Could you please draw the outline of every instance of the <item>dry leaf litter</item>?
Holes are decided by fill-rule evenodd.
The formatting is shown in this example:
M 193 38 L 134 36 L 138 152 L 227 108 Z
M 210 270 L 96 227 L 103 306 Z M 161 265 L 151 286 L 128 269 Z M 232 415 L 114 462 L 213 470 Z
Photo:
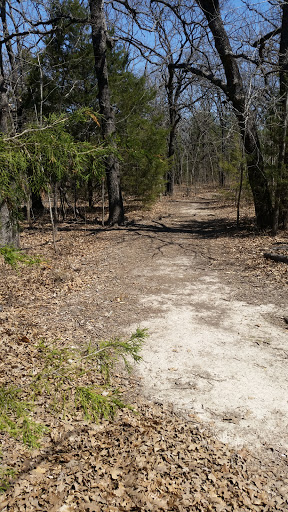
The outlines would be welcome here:
M 140 395 L 136 376 L 127 377 L 118 369 L 113 377 L 113 384 L 120 389 L 134 410 L 121 409 L 112 421 L 103 420 L 98 423 L 89 422 L 80 417 L 53 413 L 45 402 L 45 394 L 39 398 L 32 414 L 35 419 L 48 427 L 39 448 L 31 450 L 5 433 L 1 434 L 1 468 L 12 468 L 15 472 L 10 488 L 0 496 L 0 510 L 17 512 L 128 511 L 256 511 L 288 511 L 288 482 L 287 461 L 275 456 L 263 460 L 245 450 L 236 451 L 219 442 L 194 417 L 180 418 L 170 407 L 145 401 Z M 132 265 L 148 247 L 145 239 L 140 243 L 134 232 L 142 224 L 158 223 L 177 214 L 177 201 L 162 201 L 149 212 L 130 209 L 129 221 L 134 229 L 101 229 L 91 221 L 60 225 L 57 244 L 58 254 L 54 255 L 49 226 L 44 222 L 33 230 L 25 229 L 21 236 L 22 246 L 31 254 L 40 254 L 43 261 L 40 266 L 9 268 L 1 261 L 0 305 L 1 355 L 0 383 L 24 388 L 31 376 L 41 370 L 42 360 L 39 354 L 39 339 L 56 342 L 60 347 L 80 344 L 119 334 L 142 313 L 137 298 L 141 291 L 128 284 L 127 277 L 115 255 L 118 246 L 126 247 L 124 258 Z M 246 236 L 237 237 L 237 232 L 227 229 L 223 255 L 223 236 L 202 243 L 194 236 L 195 245 L 209 265 L 234 269 L 243 282 L 248 278 L 255 287 L 263 279 L 273 284 L 276 293 L 288 286 L 288 266 L 263 259 L 263 251 L 277 243 L 284 245 L 288 237 L 271 238 L 258 234 L 248 237 L 249 227 Z M 234 223 L 235 210 L 214 199 L 212 214 Z M 95 295 L 92 308 L 89 287 Z M 96 372 L 91 383 L 98 385 Z M 206 202 L 212 193 L 204 196 Z

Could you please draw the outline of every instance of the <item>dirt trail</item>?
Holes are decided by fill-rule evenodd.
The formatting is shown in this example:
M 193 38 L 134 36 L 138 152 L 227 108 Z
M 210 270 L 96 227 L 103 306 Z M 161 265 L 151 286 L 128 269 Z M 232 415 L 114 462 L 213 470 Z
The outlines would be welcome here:
M 235 207 L 225 205 L 212 192 L 196 197 L 164 200 L 147 213 L 131 206 L 127 224 L 120 228 L 98 228 L 91 214 L 85 223 L 68 221 L 59 227 L 58 254 L 54 255 L 50 232 L 45 223 L 37 230 L 25 230 L 22 236 L 22 246 L 45 259 L 42 265 L 7 271 L 3 261 L 0 267 L 0 330 L 2 346 L 2 381 L 20 387 L 34 369 L 35 359 L 31 355 L 42 337 L 65 346 L 80 345 L 131 332 L 139 325 L 148 328 L 150 335 L 143 351 L 143 361 L 131 377 L 119 370 L 113 378 L 113 383 L 125 394 L 125 398 L 139 413 L 123 410 L 112 420 L 96 425 L 72 416 L 50 414 L 45 405 L 37 407 L 37 419 L 50 427 L 41 447 L 31 452 L 20 442 L 1 433 L 2 464 L 16 471 L 16 478 L 8 491 L 0 497 L 0 509 L 4 512 L 40 511 L 50 512 L 142 510 L 197 511 L 287 511 L 288 495 L 287 462 L 287 426 L 288 414 L 287 371 L 288 352 L 287 327 L 283 319 L 288 316 L 287 295 L 288 265 L 266 261 L 262 253 L 275 244 L 288 248 L 287 233 L 273 239 L 253 231 L 249 215 L 238 231 L 235 225 Z
M 195 415 L 214 431 L 219 439 L 235 446 L 247 445 L 253 448 L 271 448 L 287 459 L 288 443 L 288 379 L 287 375 L 288 347 L 287 326 L 282 318 L 288 315 L 287 292 L 287 265 L 266 262 L 262 255 L 270 244 L 280 240 L 259 235 L 251 229 L 235 230 L 235 208 L 219 205 L 217 198 L 205 193 L 201 197 L 163 202 L 150 218 L 137 212 L 124 228 L 93 231 L 85 233 L 87 250 L 79 255 L 79 262 L 73 260 L 73 268 L 81 280 L 85 274 L 90 284 L 81 290 L 62 297 L 63 282 L 57 296 L 40 311 L 41 328 L 52 335 L 57 325 L 57 336 L 80 343 L 132 331 L 138 325 L 148 328 L 150 335 L 143 352 L 143 361 L 138 370 L 141 381 L 141 392 L 151 400 L 172 404 L 186 414 Z M 97 253 L 97 246 L 103 243 L 104 252 Z
M 159 254 L 141 269 L 141 282 L 150 281 L 152 287 L 140 298 L 145 310 L 147 306 L 156 308 L 157 312 L 148 317 L 140 324 L 149 328 L 150 337 L 144 349 L 140 371 L 144 393 L 153 400 L 173 403 L 175 407 L 189 414 L 195 414 L 204 422 L 209 424 L 219 439 L 238 447 L 244 445 L 258 449 L 263 447 L 275 449 L 286 457 L 288 452 L 288 379 L 287 375 L 288 347 L 287 329 L 278 321 L 287 309 L 283 294 L 278 303 L 266 299 L 276 294 L 269 291 L 265 282 L 262 289 L 251 282 L 240 283 L 237 269 L 216 269 L 209 265 L 209 255 L 213 254 L 213 243 L 205 238 L 194 242 L 194 251 L 191 245 L 191 235 L 184 233 L 175 239 L 175 231 L 194 217 L 196 221 L 204 221 L 211 216 L 211 209 L 203 209 L 203 202 L 191 204 L 179 204 L 177 219 L 169 223 L 171 231 L 161 234 L 162 246 L 157 248 Z M 139 267 L 132 272 L 139 277 Z M 223 253 L 225 250 L 225 240 L 223 240 Z

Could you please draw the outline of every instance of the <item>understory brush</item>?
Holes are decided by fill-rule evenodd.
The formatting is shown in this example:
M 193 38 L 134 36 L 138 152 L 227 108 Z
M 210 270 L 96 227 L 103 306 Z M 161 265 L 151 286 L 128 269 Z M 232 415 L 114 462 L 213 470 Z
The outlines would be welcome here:
M 11 246 L 5 246 L 0 248 L 0 253 L 3 257 L 6 264 L 14 268 L 18 268 L 19 263 L 30 266 L 33 265 L 38 265 L 44 262 L 39 256 L 29 256 L 19 249 Z
M 39 438 L 45 430 L 44 426 L 33 421 L 33 419 L 29 416 L 33 408 L 33 403 L 24 399 L 22 389 L 11 386 L 2 386 L 0 389 L 0 431 L 8 433 L 11 436 L 17 439 L 21 439 L 24 443 L 32 448 L 38 446 L 38 440 Z
M 49 434 L 49 424 L 55 420 L 84 421 L 98 422 L 102 419 L 112 419 L 119 408 L 129 407 L 121 397 L 121 392 L 113 383 L 113 369 L 122 360 L 127 371 L 131 370 L 133 362 L 139 362 L 141 358 L 140 353 L 141 348 L 147 335 L 147 330 L 138 328 L 127 340 L 117 338 L 107 341 L 102 341 L 94 345 L 90 344 L 84 348 L 60 346 L 59 342 L 48 343 L 44 339 L 29 348 L 29 356 L 33 358 L 33 363 L 29 372 L 17 380 L 17 386 L 11 385 L 7 382 L 0 386 L 0 429 L 3 435 L 7 435 L 16 439 L 30 448 L 39 448 L 44 434 Z M 0 468 L 0 491 L 5 492 L 9 485 L 9 481 L 14 475 L 11 468 Z

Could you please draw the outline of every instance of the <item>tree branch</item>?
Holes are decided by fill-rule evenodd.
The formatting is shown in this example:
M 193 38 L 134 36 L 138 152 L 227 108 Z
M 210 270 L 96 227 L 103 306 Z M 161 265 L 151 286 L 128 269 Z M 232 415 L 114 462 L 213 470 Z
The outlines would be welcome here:
M 257 48 L 259 45 L 259 47 L 263 47 L 266 41 L 267 41 L 272 38 L 276 35 L 278 35 L 281 33 L 281 29 L 280 27 L 277 29 L 275 29 L 266 34 L 259 39 L 255 41 L 252 45 L 252 47 Z
M 20 133 L 17 134 L 11 137 L 5 137 L 3 140 L 6 142 L 8 142 L 16 139 L 19 138 L 28 133 L 30 133 L 42 131 L 52 128 L 57 125 L 62 123 L 68 120 L 69 118 L 67 117 L 59 120 L 58 120 L 51 124 L 43 127 L 35 128 L 29 128 Z
M 125 7 L 126 10 L 131 14 L 133 19 L 136 20 L 137 16 L 137 12 L 136 9 L 130 6 L 127 0 L 116 0 L 116 3 L 119 4 L 120 4 Z M 114 2 L 112 0 L 112 7 Z
M 10 40 L 16 37 L 24 36 L 29 35 L 39 35 L 41 36 L 55 32 L 55 28 L 48 30 L 43 30 L 37 29 L 34 27 L 49 25 L 53 24 L 62 19 L 68 20 L 69 22 L 64 28 L 70 27 L 69 26 L 74 23 L 81 23 L 85 24 L 89 22 L 89 18 L 74 18 L 70 16 L 62 15 L 64 16 L 59 16 L 45 21 L 41 21 L 33 23 L 29 22 L 30 26 L 35 28 L 33 29 L 27 29 L 20 32 L 11 33 L 2 39 L 0 39 L 0 45 L 6 43 Z
M 228 93 L 228 89 L 226 83 L 216 77 L 211 73 L 208 73 L 203 70 L 200 69 L 190 65 L 186 63 L 181 63 L 179 64 L 171 64 L 168 66 L 174 68 L 178 69 L 182 69 L 185 72 L 189 72 L 195 75 L 205 79 L 207 80 L 214 85 L 218 87 L 226 94 Z

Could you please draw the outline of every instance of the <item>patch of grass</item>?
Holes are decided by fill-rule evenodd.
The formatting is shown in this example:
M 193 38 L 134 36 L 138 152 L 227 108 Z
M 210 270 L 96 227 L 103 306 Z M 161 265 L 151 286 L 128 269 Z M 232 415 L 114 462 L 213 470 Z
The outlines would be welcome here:
M 45 427 L 33 421 L 29 416 L 29 414 L 33 408 L 33 404 L 23 399 L 23 394 L 22 390 L 11 386 L 10 387 L 2 386 L 0 389 L 0 430 L 7 433 L 11 436 L 17 439 L 21 439 L 23 443 L 31 448 L 38 447 L 39 445 L 39 440 L 45 429 Z
M 9 489 L 11 479 L 15 477 L 16 473 L 14 469 L 10 468 L 0 468 L 0 492 L 1 494 L 5 492 Z
M 0 249 L 0 253 L 3 257 L 6 264 L 14 268 L 18 268 L 18 264 L 20 263 L 31 266 L 31 265 L 43 263 L 43 260 L 38 256 L 29 256 L 21 251 L 21 250 L 16 248 L 12 246 L 5 246 Z

